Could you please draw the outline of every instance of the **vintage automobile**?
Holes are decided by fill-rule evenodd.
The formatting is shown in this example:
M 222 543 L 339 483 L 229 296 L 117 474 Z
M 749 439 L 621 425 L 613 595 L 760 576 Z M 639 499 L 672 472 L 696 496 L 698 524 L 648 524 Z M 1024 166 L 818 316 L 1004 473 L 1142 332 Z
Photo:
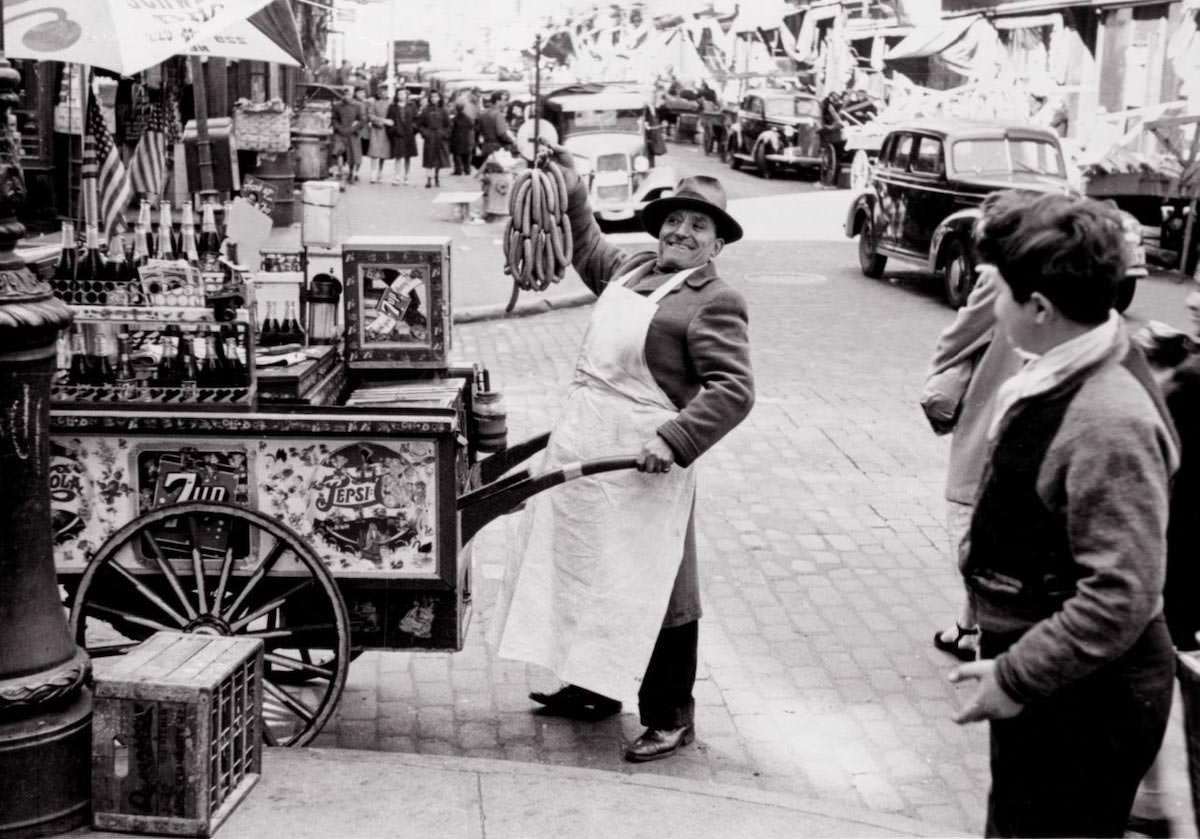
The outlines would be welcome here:
M 921 266 L 943 278 L 946 301 L 957 308 L 967 300 L 976 280 L 976 264 L 971 235 L 983 198 L 991 192 L 1007 189 L 1073 194 L 1058 136 L 1051 130 L 1024 124 L 951 122 L 924 120 L 895 126 L 887 133 L 863 190 L 853 199 L 844 224 L 847 237 L 858 236 L 858 255 L 861 272 L 872 278 L 881 277 L 889 258 Z M 1118 293 L 1117 308 L 1122 312 L 1132 301 L 1138 278 L 1147 275 L 1140 225 L 1134 217 L 1122 212 L 1129 269 Z
M 816 173 L 821 165 L 820 148 L 821 104 L 814 94 L 789 90 L 758 89 L 747 92 L 742 98 L 735 121 L 729 131 L 727 150 L 732 168 L 737 169 L 744 163 L 754 165 L 761 177 L 770 178 L 779 169 L 802 169 Z
M 542 115 L 556 130 L 561 142 L 575 156 L 577 169 L 589 187 L 591 205 L 600 224 L 637 218 L 646 204 L 673 188 L 676 180 L 674 168 L 667 166 L 652 167 L 644 153 L 645 145 L 641 126 L 647 99 L 642 94 L 585 86 L 573 86 L 553 93 L 543 100 Z

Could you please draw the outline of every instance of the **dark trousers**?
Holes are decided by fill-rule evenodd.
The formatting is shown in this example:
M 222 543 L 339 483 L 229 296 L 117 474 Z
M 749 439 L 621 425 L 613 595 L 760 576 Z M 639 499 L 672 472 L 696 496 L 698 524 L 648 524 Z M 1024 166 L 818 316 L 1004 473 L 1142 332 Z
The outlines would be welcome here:
M 992 788 L 989 793 L 986 835 L 1034 837 L 1122 837 L 1139 783 L 1157 754 L 1166 727 L 1173 691 L 1174 651 L 1162 617 L 1156 618 L 1122 657 L 1052 695 L 1029 703 L 1015 718 L 990 722 Z M 1019 636 L 982 633 L 981 655 L 992 659 L 1013 644 Z
M 453 155 L 454 167 L 454 174 L 470 174 L 471 170 L 470 153 L 456 153 Z
M 694 700 L 692 694 L 696 676 L 698 652 L 698 621 L 693 621 L 679 626 L 661 629 L 638 694 L 641 723 L 648 728 L 673 729 L 692 724 L 694 720 Z

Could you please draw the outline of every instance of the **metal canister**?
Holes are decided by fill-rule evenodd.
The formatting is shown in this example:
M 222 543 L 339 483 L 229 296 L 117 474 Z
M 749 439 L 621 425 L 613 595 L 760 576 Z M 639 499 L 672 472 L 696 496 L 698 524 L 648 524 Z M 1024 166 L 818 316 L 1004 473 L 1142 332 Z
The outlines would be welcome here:
M 477 433 L 476 447 L 479 451 L 492 452 L 503 450 L 507 444 L 507 416 L 502 394 L 498 391 L 476 390 L 472 405 L 473 418 Z

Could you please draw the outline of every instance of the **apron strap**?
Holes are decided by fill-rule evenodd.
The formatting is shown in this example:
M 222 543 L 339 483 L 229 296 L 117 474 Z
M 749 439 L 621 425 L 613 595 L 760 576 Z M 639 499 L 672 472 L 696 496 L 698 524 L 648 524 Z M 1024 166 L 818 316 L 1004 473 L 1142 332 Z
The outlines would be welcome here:
M 702 266 L 696 266 L 676 273 L 671 279 L 664 283 L 652 293 L 647 298 L 649 302 L 656 304 L 664 297 L 680 286 L 688 277 Z
M 624 287 L 628 287 L 628 284 L 641 278 L 652 271 L 654 264 L 654 260 L 648 260 L 647 262 L 619 276 L 610 284 Z

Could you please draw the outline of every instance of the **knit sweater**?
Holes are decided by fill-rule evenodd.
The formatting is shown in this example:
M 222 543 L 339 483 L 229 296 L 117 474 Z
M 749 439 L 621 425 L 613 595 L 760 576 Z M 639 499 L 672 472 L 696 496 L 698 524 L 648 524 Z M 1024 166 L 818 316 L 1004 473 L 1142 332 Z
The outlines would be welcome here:
M 961 567 L 983 631 L 1021 637 L 995 661 L 999 686 L 1015 699 L 1025 703 L 1048 696 L 1119 658 L 1161 611 L 1165 567 L 1169 480 L 1178 459 L 1174 431 L 1142 355 L 1123 336 L 1103 360 L 1050 390 L 1018 402 L 1004 416 L 981 485 L 970 533 L 961 550 Z

